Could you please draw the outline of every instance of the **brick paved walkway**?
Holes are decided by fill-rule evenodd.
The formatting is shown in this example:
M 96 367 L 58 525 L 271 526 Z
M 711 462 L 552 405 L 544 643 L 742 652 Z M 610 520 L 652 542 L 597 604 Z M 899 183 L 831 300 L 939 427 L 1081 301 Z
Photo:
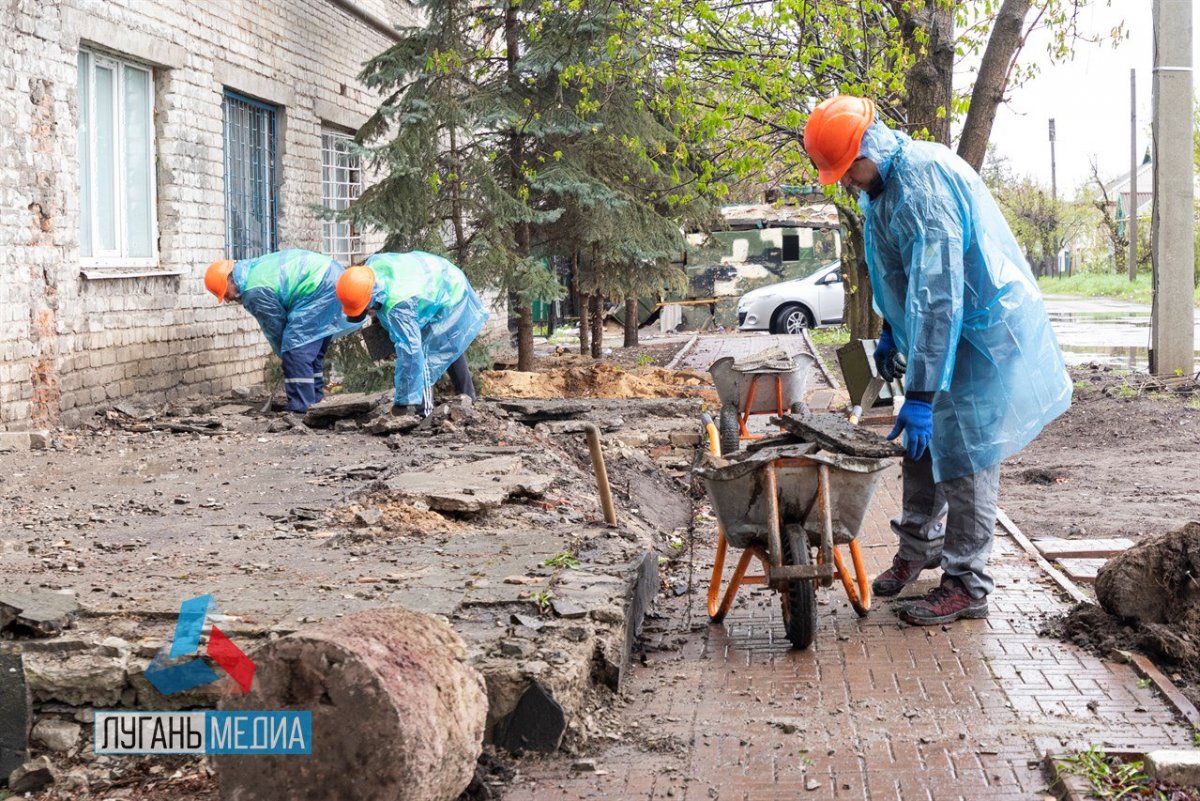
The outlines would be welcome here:
M 1152 688 L 1140 688 L 1133 670 L 1036 634 L 1045 619 L 1068 608 L 1023 552 L 1009 539 L 1000 535 L 992 558 L 997 581 L 989 619 L 927 629 L 901 625 L 888 602 L 878 602 L 868 619 L 858 619 L 837 587 L 823 591 L 819 630 L 814 648 L 802 653 L 788 649 L 775 595 L 764 590 L 743 590 L 724 626 L 707 626 L 701 587 L 692 600 L 693 631 L 686 629 L 684 598 L 667 605 L 665 620 L 651 622 L 647 640 L 668 645 L 684 636 L 681 649 L 652 651 L 645 666 L 634 670 L 624 689 L 622 715 L 631 737 L 593 753 L 599 773 L 572 772 L 569 757 L 523 761 L 518 783 L 506 791 L 505 801 L 601 798 L 624 799 L 903 799 L 1041 799 L 1046 781 L 1038 763 L 1044 752 L 1097 745 L 1120 749 L 1192 744 L 1192 734 Z M 899 470 L 882 485 L 861 539 L 872 574 L 888 566 L 894 546 L 887 522 L 899 505 Z M 696 577 L 707 576 L 711 549 L 698 547 Z M 935 583 L 939 572 L 930 570 L 910 594 L 921 593 Z

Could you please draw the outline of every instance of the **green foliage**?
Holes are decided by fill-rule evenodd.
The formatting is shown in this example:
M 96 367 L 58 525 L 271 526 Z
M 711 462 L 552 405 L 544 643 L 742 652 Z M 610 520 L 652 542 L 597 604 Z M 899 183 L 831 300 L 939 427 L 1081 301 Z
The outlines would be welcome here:
M 1083 297 L 1107 297 L 1147 304 L 1152 302 L 1152 280 L 1150 275 L 1139 274 L 1136 281 L 1130 282 L 1126 275 L 1116 274 L 1078 273 L 1070 277 L 1056 278 L 1044 277 L 1038 278 L 1038 284 L 1043 293 L 1072 295 Z M 1195 304 L 1200 306 L 1200 288 L 1193 295 Z
M 426 26 L 402 30 L 400 42 L 367 63 L 361 78 L 383 98 L 382 106 L 358 134 L 370 168 L 385 175 L 345 214 L 364 226 L 386 230 L 388 249 L 420 248 L 445 253 L 476 281 L 509 294 L 518 309 L 560 297 L 563 289 L 542 258 L 589 249 L 591 284 L 611 294 L 652 292 L 678 281 L 665 264 L 684 249 L 681 227 L 711 212 L 697 178 L 704 140 L 682 135 L 667 110 L 646 104 L 658 79 L 649 54 L 637 46 L 640 19 L 615 0 L 576 0 L 570 3 L 464 0 L 421 0 Z
M 808 334 L 815 345 L 828 346 L 840 346 L 849 342 L 851 337 L 849 329 L 844 326 L 838 326 L 834 327 L 827 327 L 812 329 Z
M 654 361 L 654 357 L 648 354 L 640 354 L 636 360 L 636 364 L 638 367 L 651 365 Z
M 548 567 L 565 568 L 573 569 L 579 567 L 580 561 L 569 551 L 563 551 L 543 561 L 543 565 Z
M 354 334 L 333 341 L 328 351 L 327 364 L 341 379 L 342 392 L 381 392 L 393 386 L 394 378 L 394 364 L 389 361 L 377 363 L 372 360 L 360 335 Z
M 531 593 L 530 598 L 538 607 L 539 613 L 544 614 L 550 609 L 554 594 L 549 589 Z
M 1059 762 L 1059 770 L 1086 778 L 1091 783 L 1091 792 L 1099 798 L 1114 801 L 1136 794 L 1143 795 L 1149 783 L 1149 778 L 1143 773 L 1143 762 L 1139 760 L 1126 762 L 1110 756 L 1092 745 L 1087 751 L 1077 753 Z

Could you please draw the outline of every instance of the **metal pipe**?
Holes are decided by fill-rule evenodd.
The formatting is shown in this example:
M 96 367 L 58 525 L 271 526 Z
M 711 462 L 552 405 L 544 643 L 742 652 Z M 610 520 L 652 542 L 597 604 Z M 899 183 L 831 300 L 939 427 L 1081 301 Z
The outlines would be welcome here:
M 616 525 L 617 521 L 601 445 L 600 430 L 593 422 L 583 422 L 582 426 L 586 435 L 592 460 L 601 501 L 605 520 L 609 525 Z
M 360 20 L 395 42 L 400 42 L 403 38 L 396 29 L 396 27 L 380 16 L 362 7 L 353 0 L 327 0 L 332 4 Z

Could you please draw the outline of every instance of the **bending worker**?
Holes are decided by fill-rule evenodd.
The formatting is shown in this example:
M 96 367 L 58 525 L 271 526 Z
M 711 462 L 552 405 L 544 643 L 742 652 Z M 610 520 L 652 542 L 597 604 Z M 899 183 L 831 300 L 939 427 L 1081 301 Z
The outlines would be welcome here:
M 347 334 L 360 326 L 345 322 L 335 292 L 336 282 L 344 269 L 335 259 L 307 250 L 285 250 L 242 261 L 220 260 L 209 265 L 205 274 L 205 287 L 222 302 L 229 301 L 239 303 L 256 318 L 272 349 L 281 358 L 288 411 L 302 413 L 324 396 L 324 357 L 332 339 Z
M 873 581 L 878 596 L 896 596 L 926 568 L 942 567 L 941 584 L 900 614 L 916 625 L 985 617 L 994 581 L 987 569 L 997 512 L 1000 462 L 1020 450 L 1070 405 L 1072 386 L 1036 282 L 1000 210 L 974 169 L 941 144 L 915 141 L 879 122 L 871 100 L 841 94 L 817 105 L 806 124 L 803 142 L 823 184 L 837 183 L 857 194 L 865 220 L 865 250 L 875 305 L 885 322 L 874 359 L 884 378 L 894 378 L 894 353 L 906 356 L 905 400 L 889 439 L 904 433 L 903 511 L 891 524 L 901 541 L 891 567 Z
M 467 348 L 482 329 L 488 317 L 479 298 L 460 269 L 445 259 L 425 252 L 415 251 L 403 254 L 383 253 L 367 258 L 366 265 L 349 267 L 337 282 L 337 294 L 348 321 L 359 324 L 369 313 L 381 324 L 393 343 L 396 355 L 393 415 L 412 413 L 425 417 L 433 408 L 432 386 L 448 370 L 456 392 L 474 400 L 476 396 L 465 355 Z

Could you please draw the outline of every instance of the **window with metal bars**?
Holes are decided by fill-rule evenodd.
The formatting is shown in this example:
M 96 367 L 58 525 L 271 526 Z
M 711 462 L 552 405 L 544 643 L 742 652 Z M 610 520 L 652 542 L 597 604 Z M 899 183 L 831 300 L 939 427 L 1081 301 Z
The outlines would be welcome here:
M 223 103 L 224 123 L 226 221 L 227 225 L 226 254 L 233 259 L 253 258 L 275 250 L 277 245 L 277 209 L 278 203 L 276 131 L 277 108 L 226 90 Z
M 359 156 L 351 150 L 352 137 L 343 133 L 326 129 L 322 131 L 322 204 L 327 210 L 344 211 L 362 193 L 362 182 Z M 347 266 L 361 260 L 363 256 L 361 235 L 348 220 L 326 219 L 322 221 L 323 252 Z

